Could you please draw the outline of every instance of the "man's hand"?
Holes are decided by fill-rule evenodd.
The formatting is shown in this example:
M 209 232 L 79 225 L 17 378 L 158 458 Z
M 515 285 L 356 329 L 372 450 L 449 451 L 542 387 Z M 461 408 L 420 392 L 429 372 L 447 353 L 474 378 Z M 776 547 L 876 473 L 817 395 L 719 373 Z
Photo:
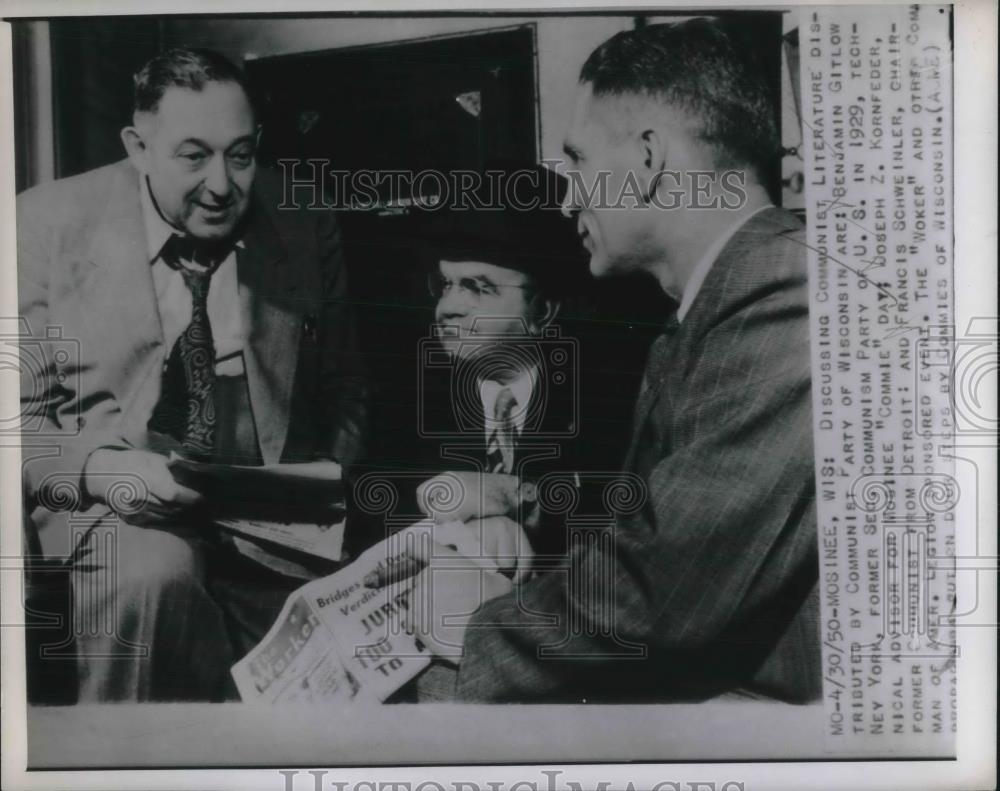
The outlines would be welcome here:
M 465 522 L 471 519 L 513 515 L 517 511 L 519 478 L 505 474 L 485 474 L 469 472 L 447 472 L 423 482 L 417 489 L 418 503 L 422 511 L 438 523 L 455 521 Z
M 517 583 L 524 581 L 528 576 L 531 570 L 534 553 L 526 534 L 517 522 L 505 516 L 495 516 L 481 519 L 473 519 L 461 525 L 454 523 L 437 528 L 435 534 L 435 542 L 449 544 L 448 536 L 462 531 L 471 537 L 472 546 L 477 547 L 479 551 L 478 557 L 486 568 L 494 567 L 501 573 Z M 463 551 L 463 544 L 454 543 L 455 548 L 468 557 L 470 550 Z
M 385 545 L 387 558 L 406 558 L 401 562 L 397 561 L 392 568 L 387 567 L 372 573 L 365 581 L 367 587 L 378 588 L 405 580 L 427 567 L 448 568 L 479 568 L 489 572 L 498 572 L 518 583 L 526 580 L 531 571 L 534 553 L 526 534 L 514 520 L 502 516 L 471 520 L 464 524 L 456 522 L 430 525 L 419 523 L 390 536 Z
M 201 493 L 177 483 L 167 466 L 168 457 L 142 450 L 118 450 L 101 448 L 91 454 L 84 468 L 83 481 L 87 492 L 91 498 L 112 508 L 126 521 L 134 524 L 151 525 L 170 523 L 204 501 Z
M 409 606 L 403 617 L 404 628 L 419 639 L 438 657 L 457 665 L 462 656 L 467 625 L 472 616 L 485 601 L 511 592 L 514 584 L 504 575 L 473 566 L 451 549 L 438 545 L 434 549 L 431 564 L 416 576 L 409 599 Z

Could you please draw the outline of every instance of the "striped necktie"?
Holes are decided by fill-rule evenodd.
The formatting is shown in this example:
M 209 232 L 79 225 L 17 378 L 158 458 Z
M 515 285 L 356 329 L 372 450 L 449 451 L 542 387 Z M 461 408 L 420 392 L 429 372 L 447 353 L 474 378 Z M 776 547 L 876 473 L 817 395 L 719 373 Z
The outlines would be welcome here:
M 486 456 L 487 466 L 487 471 L 493 473 L 512 473 L 514 466 L 514 443 L 516 436 L 512 413 L 517 401 L 509 387 L 503 387 L 499 393 L 494 408 L 493 430 L 489 437 Z

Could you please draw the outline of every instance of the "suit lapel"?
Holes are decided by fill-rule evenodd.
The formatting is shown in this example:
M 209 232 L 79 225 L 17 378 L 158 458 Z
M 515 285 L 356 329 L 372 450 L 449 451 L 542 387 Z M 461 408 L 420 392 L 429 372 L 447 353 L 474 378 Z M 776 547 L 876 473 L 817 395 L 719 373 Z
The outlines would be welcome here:
M 524 430 L 528 432 L 528 436 L 540 433 L 547 437 L 561 437 L 571 435 L 575 432 L 579 408 L 579 404 L 575 402 L 579 384 L 575 387 L 570 383 L 558 386 L 551 383 L 550 378 L 554 375 L 543 365 L 538 368 L 538 380 L 532 393 L 528 417 Z
M 633 431 L 629 449 L 626 454 L 625 469 L 632 470 L 636 461 L 636 456 L 645 427 L 654 406 L 657 402 L 666 383 L 668 372 L 673 369 L 669 362 L 675 357 L 680 329 L 675 317 L 672 317 L 665 326 L 662 334 L 656 338 L 651 346 L 633 416 Z
M 685 376 L 685 350 L 695 344 L 741 296 L 752 290 L 754 273 L 747 272 L 744 259 L 748 250 L 760 247 L 763 237 L 794 230 L 798 227 L 792 217 L 785 212 L 773 208 L 764 210 L 753 216 L 732 236 L 713 263 L 683 323 L 678 326 L 675 318 L 666 325 L 664 332 L 652 345 L 634 415 L 632 443 L 626 457 L 627 469 L 634 464 L 646 424 L 666 385 L 672 376 Z
M 284 264 L 287 248 L 256 197 L 243 236 L 244 247 L 237 252 L 240 313 L 245 336 L 244 357 L 248 388 L 262 456 L 265 463 L 279 462 L 285 444 L 290 416 L 290 403 L 298 353 L 303 313 L 298 304 L 297 284 L 292 267 Z
M 162 365 L 163 352 L 150 353 L 163 345 L 163 335 L 156 299 L 140 203 L 138 174 L 129 164 L 122 164 L 106 199 L 106 210 L 93 235 L 84 257 L 88 271 L 83 276 L 78 289 L 78 298 L 85 307 L 85 320 L 95 341 L 93 353 L 104 360 L 98 367 L 105 373 L 105 383 L 113 392 L 120 406 L 126 424 L 130 414 L 143 414 L 143 406 L 152 407 L 159 395 L 159 376 L 152 376 Z
M 684 326 L 692 328 L 694 338 L 698 338 L 716 324 L 720 315 L 731 310 L 734 304 L 748 295 L 756 288 L 775 276 L 768 261 L 759 261 L 761 246 L 767 238 L 794 231 L 801 227 L 796 218 L 788 212 L 773 207 L 761 211 L 747 220 L 726 244 L 709 271 L 684 321 Z

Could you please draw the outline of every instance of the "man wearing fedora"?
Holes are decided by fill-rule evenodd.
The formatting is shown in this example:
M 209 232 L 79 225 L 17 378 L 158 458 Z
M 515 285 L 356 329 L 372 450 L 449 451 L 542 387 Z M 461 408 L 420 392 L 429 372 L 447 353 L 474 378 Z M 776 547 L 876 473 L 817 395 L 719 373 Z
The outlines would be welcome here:
M 563 177 L 541 166 L 507 164 L 476 173 L 475 186 L 470 192 L 454 194 L 446 206 L 429 215 L 418 240 L 434 305 L 430 333 L 420 341 L 418 368 L 418 415 L 412 452 L 376 478 L 392 481 L 399 499 L 397 527 L 426 512 L 441 521 L 464 521 L 464 514 L 447 510 L 447 499 L 433 499 L 443 489 L 420 484 L 445 471 L 448 476 L 435 482 L 470 490 L 492 502 L 481 530 L 485 541 L 510 531 L 489 529 L 493 518 L 513 529 L 513 519 L 525 527 L 540 558 L 559 555 L 565 549 L 567 509 L 546 508 L 546 492 L 585 489 L 581 473 L 597 465 L 602 444 L 592 430 L 589 437 L 582 436 L 580 392 L 584 388 L 580 346 L 572 335 L 564 332 L 556 320 L 581 292 L 587 266 L 572 231 L 559 212 L 568 185 Z M 364 509 L 365 480 L 354 491 Z
M 464 196 L 456 196 L 455 204 L 434 220 L 431 228 L 429 290 L 435 300 L 433 333 L 442 353 L 422 360 L 424 421 L 420 428 L 429 457 L 459 459 L 464 453 L 471 467 L 484 473 L 517 476 L 544 459 L 565 466 L 571 445 L 579 435 L 579 350 L 572 338 L 564 337 L 555 323 L 567 299 L 578 290 L 586 270 L 571 230 L 559 215 L 558 201 L 565 194 L 566 180 L 544 167 L 508 167 L 485 172 L 480 196 L 485 203 L 487 190 L 500 199 L 490 208 L 465 207 Z
M 578 305 L 587 276 L 586 263 L 571 227 L 559 213 L 568 188 L 566 179 L 544 166 L 507 164 L 478 173 L 472 193 L 452 195 L 449 204 L 432 217 L 421 237 L 430 293 L 434 300 L 432 331 L 419 356 L 419 447 L 409 472 L 392 474 L 405 511 L 422 511 L 440 523 L 461 523 L 501 573 L 521 579 L 565 566 L 568 548 L 582 518 L 600 508 L 600 469 L 617 469 L 617 459 L 609 459 L 600 419 L 590 419 L 579 394 L 594 392 L 575 334 L 563 331 L 557 320 Z M 454 671 L 438 660 L 400 695 L 400 699 L 447 700 L 453 695 Z

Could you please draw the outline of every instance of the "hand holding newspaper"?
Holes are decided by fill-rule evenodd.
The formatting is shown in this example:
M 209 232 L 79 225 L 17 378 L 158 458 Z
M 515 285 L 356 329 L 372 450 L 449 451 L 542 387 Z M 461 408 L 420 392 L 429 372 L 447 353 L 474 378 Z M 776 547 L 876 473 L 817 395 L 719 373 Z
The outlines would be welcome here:
M 483 556 L 475 532 L 458 523 L 438 526 L 424 519 L 370 548 L 347 568 L 301 587 L 290 596 L 272 628 L 258 646 L 231 669 L 242 700 L 271 703 L 306 702 L 335 700 L 381 702 L 429 665 L 432 656 L 426 647 L 401 627 L 412 588 L 412 577 L 404 579 L 403 569 L 430 561 L 434 540 L 454 546 L 464 557 L 461 562 L 496 572 L 497 565 Z M 385 579 L 387 587 L 370 587 L 373 579 Z

